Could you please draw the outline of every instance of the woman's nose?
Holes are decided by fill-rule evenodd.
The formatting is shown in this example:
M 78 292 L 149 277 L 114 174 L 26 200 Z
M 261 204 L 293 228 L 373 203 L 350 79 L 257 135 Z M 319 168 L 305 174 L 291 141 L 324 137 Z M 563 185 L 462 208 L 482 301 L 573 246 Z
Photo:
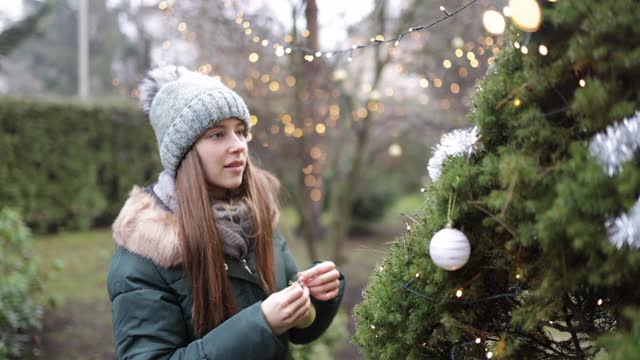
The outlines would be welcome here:
M 244 136 L 240 135 L 234 133 L 231 139 L 230 151 L 234 153 L 237 152 L 241 152 L 245 150 L 247 146 L 246 139 L 245 141 Z

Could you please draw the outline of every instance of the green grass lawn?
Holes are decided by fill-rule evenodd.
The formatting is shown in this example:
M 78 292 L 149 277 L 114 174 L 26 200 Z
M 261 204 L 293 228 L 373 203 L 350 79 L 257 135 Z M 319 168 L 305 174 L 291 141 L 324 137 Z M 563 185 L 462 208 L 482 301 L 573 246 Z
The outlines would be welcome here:
M 106 285 L 106 275 L 109 262 L 115 248 L 110 229 L 73 233 L 62 233 L 55 235 L 38 237 L 34 239 L 34 247 L 37 257 L 47 276 L 44 286 L 43 295 L 62 305 L 69 300 L 96 301 L 107 298 Z
M 88 232 L 62 233 L 51 236 L 41 236 L 34 239 L 34 251 L 45 275 L 41 297 L 41 302 L 49 304 L 46 309 L 43 327 L 41 358 L 52 359 L 105 359 L 114 358 L 110 306 L 106 288 L 106 277 L 109 262 L 115 247 L 110 230 L 97 230 Z

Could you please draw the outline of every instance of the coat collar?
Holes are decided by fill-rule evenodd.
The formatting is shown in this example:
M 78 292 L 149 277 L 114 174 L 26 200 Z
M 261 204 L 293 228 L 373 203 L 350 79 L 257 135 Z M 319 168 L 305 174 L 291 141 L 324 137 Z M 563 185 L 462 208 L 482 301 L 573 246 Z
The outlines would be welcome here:
M 113 238 L 116 244 L 134 253 L 150 260 L 161 267 L 169 268 L 181 264 L 179 236 L 179 225 L 177 217 L 152 192 L 135 185 L 130 192 L 129 196 L 113 225 Z M 238 260 L 225 256 L 229 276 L 236 277 L 260 286 L 259 282 L 255 275 L 249 273 Z M 250 263 L 255 265 L 255 259 L 250 255 Z
M 136 254 L 149 259 L 158 265 L 168 268 L 180 264 L 179 226 L 178 221 L 174 214 L 162 207 L 154 196 L 138 186 L 134 186 L 130 193 L 128 198 L 113 225 L 113 238 L 116 244 Z

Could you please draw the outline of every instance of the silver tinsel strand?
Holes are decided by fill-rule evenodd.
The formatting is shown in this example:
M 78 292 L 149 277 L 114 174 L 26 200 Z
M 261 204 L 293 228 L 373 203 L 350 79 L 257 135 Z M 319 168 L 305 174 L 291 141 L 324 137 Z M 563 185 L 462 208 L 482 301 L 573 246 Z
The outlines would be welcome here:
M 640 149 L 640 111 L 637 111 L 634 116 L 628 119 L 626 117 L 623 121 L 607 127 L 606 131 L 596 134 L 590 143 L 589 148 L 590 154 L 600 162 L 606 174 L 610 176 L 614 175 L 622 169 L 622 165 L 633 158 L 635 153 Z
M 428 163 L 428 174 L 433 181 L 437 180 L 441 174 L 442 167 L 445 161 L 450 157 L 454 156 L 469 155 L 473 154 L 476 150 L 479 137 L 479 128 L 475 126 L 471 128 L 454 130 L 442 136 L 439 144 L 433 148 L 433 154 Z
M 616 218 L 611 218 L 605 222 L 608 233 L 609 241 L 618 248 L 621 248 L 624 244 L 628 244 L 632 249 L 636 249 L 640 247 L 640 198 L 629 211 Z
M 637 111 L 633 117 L 624 119 L 620 122 L 607 127 L 606 131 L 596 134 L 589 144 L 589 153 L 599 161 L 607 175 L 612 176 L 620 172 L 625 162 L 631 160 L 640 149 L 640 111 Z M 636 249 L 640 247 L 640 198 L 628 212 L 617 217 L 608 219 L 605 223 L 608 234 L 609 241 L 619 249 L 627 243 L 631 248 Z

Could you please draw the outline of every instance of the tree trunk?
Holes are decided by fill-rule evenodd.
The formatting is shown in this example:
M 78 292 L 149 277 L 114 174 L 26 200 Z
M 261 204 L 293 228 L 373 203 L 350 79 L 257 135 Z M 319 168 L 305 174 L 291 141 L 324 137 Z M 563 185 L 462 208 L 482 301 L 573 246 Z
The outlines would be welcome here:
M 296 143 L 301 162 L 296 170 L 297 172 L 296 206 L 301 218 L 300 227 L 309 257 L 313 260 L 318 258 L 318 244 L 320 240 L 321 228 L 320 218 L 323 202 L 311 200 L 311 188 L 305 185 L 305 174 L 300 170 L 314 162 L 310 155 L 310 150 L 316 143 L 314 134 L 304 134 Z M 294 118 L 299 127 L 304 129 L 305 119 L 312 118 L 315 113 L 315 104 L 311 101 L 304 101 L 303 96 L 308 99 L 312 97 L 312 93 L 316 86 L 317 73 L 319 68 L 319 62 L 308 62 L 303 58 L 304 54 L 300 53 L 292 57 L 292 67 L 297 80 L 295 85 L 296 95 L 294 101 Z M 309 34 L 306 41 L 306 48 L 317 49 L 318 39 L 317 5 L 315 0 L 306 0 L 305 17 Z M 297 33 L 296 11 L 294 6 L 293 17 L 293 42 L 296 43 Z

